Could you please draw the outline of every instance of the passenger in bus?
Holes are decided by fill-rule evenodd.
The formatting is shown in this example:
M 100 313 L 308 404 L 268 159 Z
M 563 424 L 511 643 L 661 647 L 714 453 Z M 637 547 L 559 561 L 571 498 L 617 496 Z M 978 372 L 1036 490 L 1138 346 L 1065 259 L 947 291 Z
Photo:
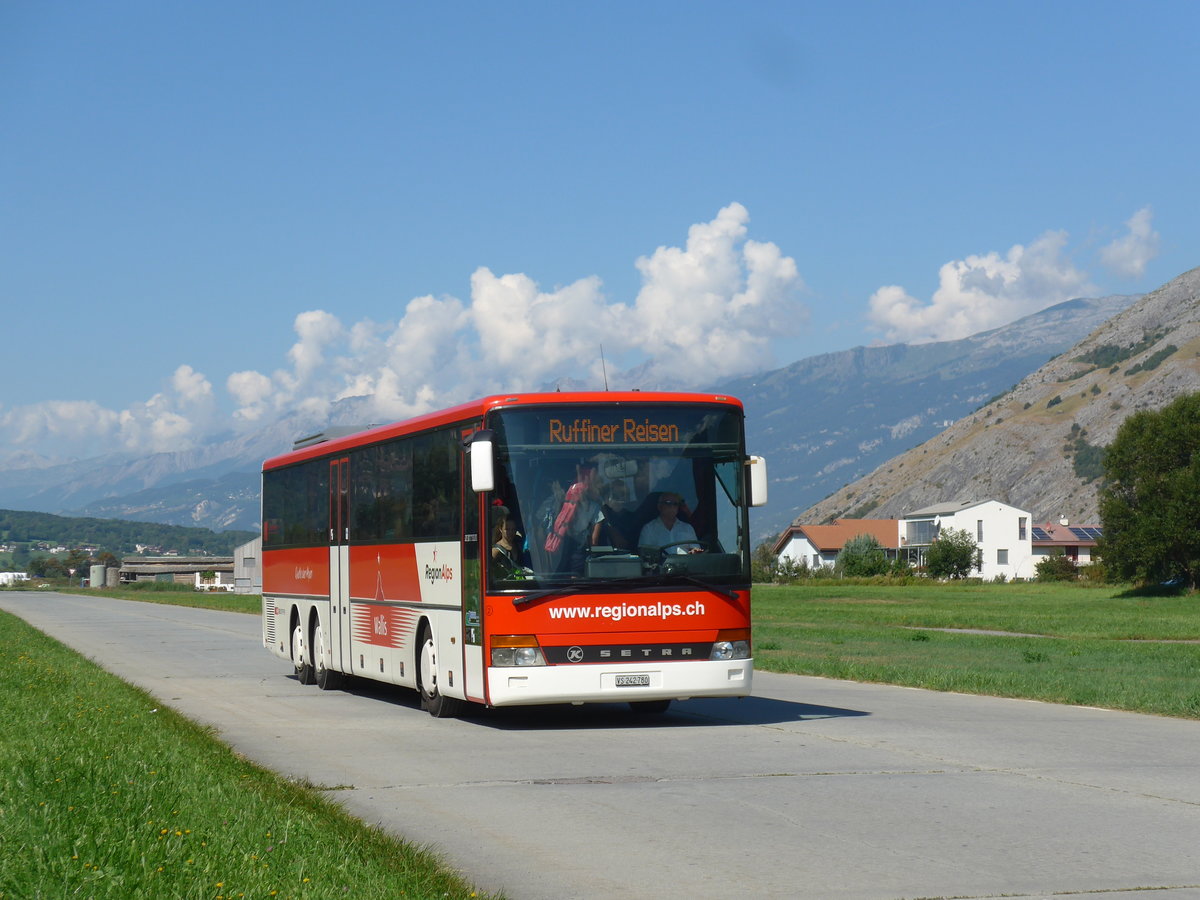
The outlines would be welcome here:
M 599 514 L 599 483 L 595 464 L 582 464 L 577 467 L 575 481 L 566 491 L 560 508 L 544 540 L 544 548 L 548 553 L 556 555 L 557 564 L 554 569 L 559 573 L 582 572 L 585 558 L 585 549 Z
M 639 547 L 660 548 L 667 548 L 667 552 L 677 554 L 702 552 L 703 549 L 692 526 L 678 518 L 679 511 L 683 501 L 678 493 L 667 491 L 660 495 L 657 502 L 658 516 L 646 524 L 641 531 L 638 542 Z
M 639 531 L 636 515 L 627 505 L 628 492 L 625 480 L 614 480 L 609 483 L 605 500 L 601 503 L 599 513 L 592 532 L 591 541 L 592 546 L 609 546 L 620 549 L 632 549 L 634 545 L 634 537 Z
M 497 520 L 494 532 L 491 553 L 494 569 L 494 577 L 504 579 L 523 576 L 528 571 L 524 559 L 516 517 L 504 507 L 497 507 Z

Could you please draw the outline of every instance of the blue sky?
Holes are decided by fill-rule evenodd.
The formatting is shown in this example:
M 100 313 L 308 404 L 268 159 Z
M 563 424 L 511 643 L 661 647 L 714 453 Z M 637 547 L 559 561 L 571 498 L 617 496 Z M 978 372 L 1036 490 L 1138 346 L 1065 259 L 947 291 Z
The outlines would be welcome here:
M 1145 292 L 1199 264 L 1197 3 L 501 3 L 123 2 L 83 4 L 12 0 L 0 6 L 0 286 L 7 339 L 0 357 L 0 459 L 35 451 L 49 456 L 187 447 L 220 430 L 251 430 L 296 407 L 319 419 L 337 397 L 371 395 L 379 417 L 398 417 L 484 392 L 526 389 L 565 376 L 598 382 L 601 343 L 612 375 L 644 363 L 664 387 L 690 387 L 861 344 L 964 336 L 1074 296 Z

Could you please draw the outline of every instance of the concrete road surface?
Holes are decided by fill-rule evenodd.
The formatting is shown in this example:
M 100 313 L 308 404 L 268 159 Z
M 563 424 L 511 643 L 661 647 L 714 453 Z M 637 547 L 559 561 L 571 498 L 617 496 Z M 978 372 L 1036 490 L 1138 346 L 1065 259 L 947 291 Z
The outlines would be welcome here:
M 876 898 L 1092 897 L 1200 899 L 1200 722 L 757 672 L 752 699 L 685 701 L 662 717 L 637 717 L 617 705 L 482 711 L 461 720 L 433 720 L 406 691 L 361 683 L 342 693 L 298 685 L 288 666 L 261 649 L 258 617 L 81 596 L 3 591 L 0 605 L 196 720 L 211 724 L 231 746 L 276 771 L 333 787 L 331 794 L 362 819 L 439 850 L 446 861 L 483 889 L 503 889 L 512 899 L 753 897 Z

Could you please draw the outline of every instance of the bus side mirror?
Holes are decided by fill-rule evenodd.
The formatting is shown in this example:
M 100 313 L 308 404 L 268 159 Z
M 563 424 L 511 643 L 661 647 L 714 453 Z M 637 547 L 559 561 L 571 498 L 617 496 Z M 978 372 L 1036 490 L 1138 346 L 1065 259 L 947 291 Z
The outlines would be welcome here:
M 495 486 L 494 481 L 493 448 L 491 431 L 481 431 L 474 434 L 468 445 L 468 454 L 470 462 L 471 486 L 473 491 L 480 493 L 493 490 Z
M 749 505 L 755 507 L 763 506 L 767 503 L 768 491 L 767 468 L 765 459 L 758 456 L 749 456 L 746 463 L 749 471 L 748 485 L 749 491 Z

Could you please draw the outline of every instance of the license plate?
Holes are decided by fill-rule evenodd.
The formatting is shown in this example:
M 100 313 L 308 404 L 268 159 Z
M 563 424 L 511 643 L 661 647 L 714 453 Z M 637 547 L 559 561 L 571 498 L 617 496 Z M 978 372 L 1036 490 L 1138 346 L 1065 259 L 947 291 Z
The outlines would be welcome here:
M 650 686 L 650 674 L 621 674 L 615 676 L 615 684 L 617 687 L 630 686 Z

